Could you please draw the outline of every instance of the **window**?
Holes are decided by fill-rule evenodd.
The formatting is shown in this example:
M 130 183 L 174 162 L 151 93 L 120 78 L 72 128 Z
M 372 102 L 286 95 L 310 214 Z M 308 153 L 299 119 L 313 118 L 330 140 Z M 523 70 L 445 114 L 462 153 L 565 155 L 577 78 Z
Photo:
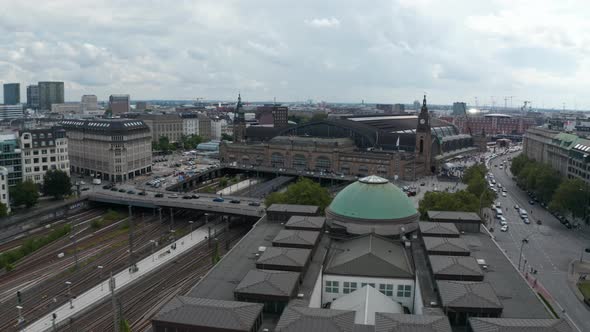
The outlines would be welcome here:
M 357 289 L 357 283 L 355 282 L 343 282 L 343 293 L 346 294 L 353 292 Z
M 41 154 L 47 154 L 47 149 L 42 149 L 41 152 Z
M 388 296 L 393 296 L 393 285 L 391 284 L 380 284 L 379 287 L 379 291 L 385 295 Z
M 34 150 L 33 153 L 33 155 L 39 155 L 39 151 L 38 150 Z
M 39 163 L 39 158 L 33 158 L 33 163 Z
M 31 159 L 25 159 L 25 164 L 31 164 Z
M 56 161 L 56 157 L 55 156 L 51 156 L 50 159 L 51 162 L 55 162 Z
M 397 290 L 397 297 L 411 297 L 412 286 L 410 285 L 398 285 Z
M 47 157 L 42 157 L 42 162 L 45 163 L 47 162 Z
M 37 166 L 38 167 L 34 167 L 34 171 L 37 172 L 39 172 L 40 168 Z
M 42 166 L 42 170 L 45 171 L 49 170 L 48 169 L 48 167 L 49 166 L 46 165 Z
M 339 282 L 337 281 L 326 281 L 326 285 L 325 289 L 326 293 L 339 293 Z
M 371 287 L 375 288 L 375 283 L 361 283 L 361 288 L 366 286 L 367 285 L 371 286 Z
M 40 179 L 41 181 L 41 176 L 40 175 L 36 175 L 34 176 L 35 180 L 39 181 Z

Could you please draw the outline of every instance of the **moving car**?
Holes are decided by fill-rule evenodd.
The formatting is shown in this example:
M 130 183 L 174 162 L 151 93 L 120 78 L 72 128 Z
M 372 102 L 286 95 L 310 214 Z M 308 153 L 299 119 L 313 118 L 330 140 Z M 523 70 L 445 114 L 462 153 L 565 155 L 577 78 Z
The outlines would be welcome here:
M 165 196 L 161 193 L 157 193 L 153 196 L 159 198 L 163 197 Z
M 200 197 L 200 196 L 196 194 L 192 194 L 191 197 L 193 199 L 199 199 Z
M 247 205 L 252 206 L 260 206 L 260 203 L 258 202 L 251 202 Z
M 526 224 L 530 224 L 530 221 L 528 217 L 524 217 L 523 220 L 524 223 Z
M 135 194 L 135 191 L 131 190 L 129 190 L 128 189 L 127 194 Z
M 168 195 L 168 198 L 178 198 L 178 195 L 174 194 L 170 194 L 172 195 Z
M 118 190 L 119 192 L 124 193 L 126 192 L 126 190 L 122 188 Z
M 186 199 L 192 199 L 192 196 L 190 195 L 185 195 L 181 198 Z
M 230 203 L 236 204 L 240 204 L 240 200 L 236 199 L 232 199 L 231 201 L 230 199 Z
M 501 197 L 506 197 L 506 193 L 504 190 L 501 195 L 503 196 Z
M 224 202 L 224 199 L 221 197 L 217 197 L 212 200 L 215 202 Z
M 505 225 L 503 226 L 499 229 L 503 232 L 507 232 L 508 230 L 508 225 Z

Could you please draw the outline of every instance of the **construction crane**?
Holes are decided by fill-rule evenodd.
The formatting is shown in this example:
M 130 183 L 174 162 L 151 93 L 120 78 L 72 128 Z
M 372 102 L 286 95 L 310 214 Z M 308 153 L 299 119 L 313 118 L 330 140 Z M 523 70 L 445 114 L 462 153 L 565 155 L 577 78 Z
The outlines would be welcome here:
M 513 106 L 512 101 L 514 96 L 505 96 L 505 108 L 507 108 L 507 99 L 510 99 L 510 108 L 514 107 Z

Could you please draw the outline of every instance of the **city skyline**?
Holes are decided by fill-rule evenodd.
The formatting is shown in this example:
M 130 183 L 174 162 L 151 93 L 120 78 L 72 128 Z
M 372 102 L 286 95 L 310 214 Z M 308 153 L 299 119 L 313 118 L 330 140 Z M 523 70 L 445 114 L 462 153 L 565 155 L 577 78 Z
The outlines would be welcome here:
M 512 95 L 512 106 L 519 107 L 525 99 L 533 101 L 533 107 L 579 109 L 590 109 L 590 98 L 583 93 L 588 80 L 587 42 L 583 32 L 588 24 L 581 14 L 588 5 L 580 1 L 564 4 L 547 1 L 523 1 L 516 3 L 500 0 L 484 4 L 458 0 L 442 3 L 427 0 L 415 1 L 377 1 L 372 6 L 348 1 L 324 3 L 303 0 L 296 7 L 265 0 L 245 3 L 234 1 L 196 1 L 177 4 L 173 9 L 168 4 L 135 2 L 123 4 L 108 1 L 90 8 L 77 2 L 63 0 L 49 3 L 25 2 L 5 4 L 1 17 L 0 29 L 7 38 L 0 38 L 0 83 L 21 83 L 21 100 L 26 100 L 26 85 L 49 80 L 65 82 L 65 101 L 78 101 L 83 94 L 96 94 L 99 100 L 107 100 L 110 94 L 130 94 L 133 100 L 187 100 L 201 98 L 212 100 L 234 100 L 239 90 L 249 100 L 303 101 L 308 99 L 333 102 L 409 103 L 426 91 L 434 104 L 450 104 L 454 101 L 464 101 L 473 106 L 477 95 L 479 105 L 504 106 L 505 98 Z

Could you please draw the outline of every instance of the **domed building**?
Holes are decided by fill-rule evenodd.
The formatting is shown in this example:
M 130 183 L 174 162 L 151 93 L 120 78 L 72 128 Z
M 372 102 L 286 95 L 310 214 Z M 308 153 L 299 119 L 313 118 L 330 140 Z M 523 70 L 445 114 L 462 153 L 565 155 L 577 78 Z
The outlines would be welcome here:
M 414 232 L 418 226 L 419 214 L 413 203 L 401 189 L 390 182 L 386 179 L 372 175 L 361 179 L 349 185 L 339 192 L 326 210 L 326 214 L 330 227 L 334 229 L 343 228 L 350 234 L 362 234 L 373 233 L 385 236 L 398 236 L 402 233 Z

